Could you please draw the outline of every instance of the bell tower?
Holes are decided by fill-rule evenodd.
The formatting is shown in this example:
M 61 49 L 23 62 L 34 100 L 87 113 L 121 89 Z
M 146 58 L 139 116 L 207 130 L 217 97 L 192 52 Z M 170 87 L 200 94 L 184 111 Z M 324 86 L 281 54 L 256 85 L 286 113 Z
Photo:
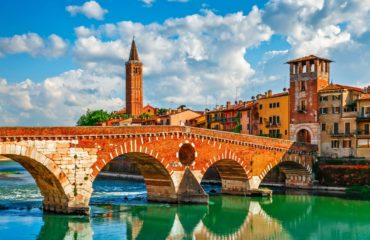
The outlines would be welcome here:
M 141 114 L 143 109 L 143 91 L 142 68 L 142 62 L 140 62 L 138 52 L 134 38 L 132 41 L 129 59 L 126 63 L 126 113 L 133 116 L 137 116 Z
M 312 55 L 308 56 L 286 62 L 290 67 L 290 86 L 289 90 L 290 98 L 290 139 L 294 141 L 315 144 L 319 144 L 320 139 L 319 118 L 318 114 L 319 106 L 319 90 L 329 85 L 330 73 L 330 66 L 331 60 Z

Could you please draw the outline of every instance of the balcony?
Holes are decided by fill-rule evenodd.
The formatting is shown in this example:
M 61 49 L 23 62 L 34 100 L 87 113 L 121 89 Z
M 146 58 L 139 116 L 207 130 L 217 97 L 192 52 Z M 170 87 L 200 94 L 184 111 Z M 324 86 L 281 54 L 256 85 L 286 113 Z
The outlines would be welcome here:
M 306 107 L 299 107 L 295 110 L 299 113 L 307 113 Z
M 266 123 L 265 127 L 268 128 L 280 128 L 281 127 L 281 123 L 279 121 L 278 123 L 274 122 L 270 122 Z
M 282 136 L 282 134 L 280 133 L 276 133 L 274 134 L 260 134 L 258 135 L 264 137 L 277 138 L 281 138 Z
M 370 131 L 361 130 L 357 130 L 356 133 L 356 137 L 359 138 L 369 138 L 370 136 Z
M 351 137 L 357 134 L 355 133 L 357 132 L 345 132 L 331 131 L 330 134 L 333 137 Z
M 366 114 L 362 113 L 358 115 L 356 119 L 357 122 L 369 122 L 370 120 L 370 114 Z

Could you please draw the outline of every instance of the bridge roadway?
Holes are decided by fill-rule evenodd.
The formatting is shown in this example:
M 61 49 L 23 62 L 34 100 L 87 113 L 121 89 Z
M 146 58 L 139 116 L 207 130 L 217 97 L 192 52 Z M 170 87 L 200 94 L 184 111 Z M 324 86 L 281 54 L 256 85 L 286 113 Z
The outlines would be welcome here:
M 145 181 L 148 194 L 148 200 L 153 201 L 176 203 L 188 202 L 195 203 L 208 203 L 208 196 L 201 187 L 200 183 L 207 170 L 213 166 L 218 170 L 222 184 L 222 193 L 240 195 L 247 194 L 250 190 L 257 189 L 266 175 L 273 167 L 285 162 L 296 163 L 287 166 L 295 166 L 301 170 L 285 172 L 308 172 L 302 176 L 287 176 L 289 185 L 310 185 L 312 181 L 311 173 L 315 155 L 316 147 L 311 145 L 304 145 L 285 140 L 196 128 L 176 126 L 134 126 L 131 127 L 0 127 L 0 155 L 10 158 L 20 163 L 34 178 L 44 198 L 43 203 L 44 210 L 55 212 L 75 214 L 88 214 L 90 197 L 93 191 L 92 183 L 102 169 L 113 159 L 119 156 L 124 155 L 136 164 Z

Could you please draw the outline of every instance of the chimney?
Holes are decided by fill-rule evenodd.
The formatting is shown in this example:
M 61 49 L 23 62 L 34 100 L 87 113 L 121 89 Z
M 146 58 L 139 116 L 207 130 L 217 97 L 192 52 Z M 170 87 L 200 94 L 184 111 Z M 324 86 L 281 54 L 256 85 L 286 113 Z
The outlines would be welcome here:
M 231 103 L 232 102 L 228 101 L 226 103 L 226 108 L 228 109 L 230 107 Z
M 272 90 L 268 90 L 267 95 L 267 97 L 271 97 L 272 95 Z

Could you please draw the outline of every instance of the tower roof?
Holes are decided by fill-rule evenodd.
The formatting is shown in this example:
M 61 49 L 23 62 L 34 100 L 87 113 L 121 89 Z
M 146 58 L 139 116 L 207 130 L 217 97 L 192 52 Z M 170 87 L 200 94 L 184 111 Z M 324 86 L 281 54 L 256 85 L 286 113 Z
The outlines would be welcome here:
M 139 58 L 138 52 L 134 38 L 132 41 L 131 48 L 130 52 L 129 61 L 140 61 Z
M 287 64 L 292 63 L 304 61 L 313 60 L 317 59 L 329 62 L 333 62 L 332 60 L 320 57 L 318 57 L 314 55 L 310 55 L 308 56 L 307 56 L 300 58 L 288 61 L 287 63 L 286 61 Z

